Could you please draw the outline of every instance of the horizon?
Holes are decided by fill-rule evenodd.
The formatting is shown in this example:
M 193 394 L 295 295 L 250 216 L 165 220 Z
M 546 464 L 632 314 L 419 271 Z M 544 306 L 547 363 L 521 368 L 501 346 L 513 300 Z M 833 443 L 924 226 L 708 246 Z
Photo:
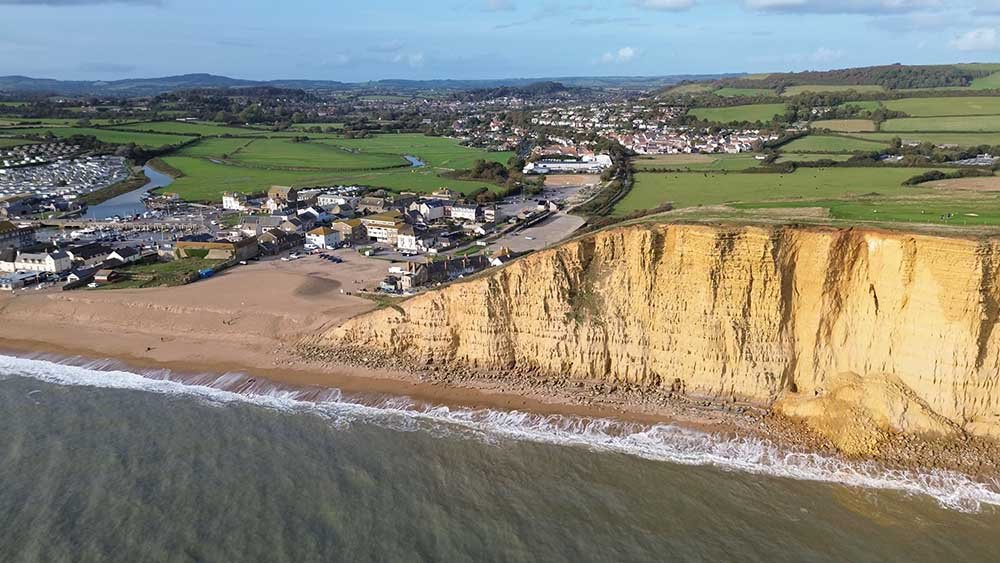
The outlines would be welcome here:
M 583 0 L 555 0 L 535 7 L 522 0 L 479 0 L 463 3 L 435 1 L 417 11 L 401 0 L 378 0 L 370 5 L 337 7 L 310 0 L 297 2 L 294 10 L 282 10 L 258 1 L 243 5 L 229 0 L 207 9 L 191 0 L 0 0 L 11 30 L 0 42 L 0 74 L 80 81 L 107 81 L 192 74 L 190 61 L 197 60 L 198 73 L 252 80 L 327 80 L 356 83 L 383 80 L 491 80 L 566 77 L 644 77 L 821 70 L 891 64 L 939 64 L 996 59 L 1000 49 L 1000 1 L 965 0 L 949 5 L 941 0 L 740 0 L 616 0 L 608 8 Z

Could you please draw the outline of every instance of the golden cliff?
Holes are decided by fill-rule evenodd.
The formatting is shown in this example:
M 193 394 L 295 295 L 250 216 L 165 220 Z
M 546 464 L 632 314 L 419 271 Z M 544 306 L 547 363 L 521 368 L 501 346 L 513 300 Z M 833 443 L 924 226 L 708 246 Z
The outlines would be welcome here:
M 931 434 L 968 433 L 1000 437 L 1000 283 L 1000 242 L 860 230 L 780 227 L 722 227 L 691 225 L 639 225 L 600 232 L 527 257 L 504 268 L 348 321 L 322 338 L 328 344 L 377 348 L 421 362 L 457 364 L 491 370 L 561 374 L 580 379 L 626 382 L 646 387 L 681 390 L 687 395 L 751 401 L 774 406 L 780 412 L 801 418 L 848 450 L 865 451 L 874 431 Z

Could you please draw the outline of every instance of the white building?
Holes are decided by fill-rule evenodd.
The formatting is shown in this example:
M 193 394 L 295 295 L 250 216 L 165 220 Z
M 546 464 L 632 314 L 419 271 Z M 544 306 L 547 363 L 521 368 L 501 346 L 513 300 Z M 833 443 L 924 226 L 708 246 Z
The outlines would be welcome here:
M 246 211 L 248 208 L 248 198 L 243 194 L 227 192 L 223 194 L 222 204 L 224 210 L 241 211 Z
M 14 264 L 14 269 L 20 271 L 37 272 L 58 273 L 69 271 L 73 265 L 71 257 L 65 252 L 61 251 L 53 251 L 55 252 L 33 253 L 19 253 Z
M 342 241 L 342 236 L 340 232 L 327 227 L 320 227 L 309 231 L 306 235 L 306 242 L 312 244 L 321 249 L 333 249 L 338 247 Z
M 451 217 L 454 219 L 464 221 L 475 222 L 479 220 L 481 207 L 476 204 L 454 204 L 451 208 Z

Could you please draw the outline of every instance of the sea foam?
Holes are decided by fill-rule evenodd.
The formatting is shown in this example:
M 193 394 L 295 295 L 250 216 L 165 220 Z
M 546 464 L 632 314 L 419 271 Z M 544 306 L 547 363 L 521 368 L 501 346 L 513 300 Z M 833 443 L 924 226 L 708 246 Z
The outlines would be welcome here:
M 362 422 L 404 432 L 425 432 L 444 437 L 466 437 L 500 445 L 506 439 L 585 448 L 690 466 L 707 466 L 754 474 L 930 496 L 946 508 L 969 512 L 981 511 L 985 506 L 1000 506 L 1000 482 L 980 482 L 958 472 L 934 470 L 920 472 L 886 468 L 874 463 L 851 462 L 833 456 L 789 449 L 759 438 L 722 436 L 669 424 L 648 425 L 598 418 L 423 405 L 402 396 L 372 400 L 344 396 L 338 389 L 287 389 L 240 374 L 180 376 L 164 369 L 137 373 L 114 361 L 91 361 L 44 356 L 20 357 L 0 355 L 0 375 L 33 379 L 57 385 L 96 387 L 188 396 L 214 405 L 247 404 L 289 412 L 307 413 L 319 416 L 340 427 Z

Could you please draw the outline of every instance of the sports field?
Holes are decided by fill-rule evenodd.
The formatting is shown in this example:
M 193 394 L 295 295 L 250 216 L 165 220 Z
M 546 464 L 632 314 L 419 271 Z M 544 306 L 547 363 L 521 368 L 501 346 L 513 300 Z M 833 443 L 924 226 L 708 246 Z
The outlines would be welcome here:
M 15 129 L 4 130 L 5 133 L 23 135 L 42 136 L 49 132 L 60 138 L 65 138 L 77 135 L 93 136 L 106 143 L 115 144 L 127 144 L 131 143 L 148 148 L 153 148 L 184 143 L 192 139 L 188 136 L 144 133 L 95 128 L 59 127 L 43 127 L 45 128 Z
M 747 121 L 752 122 L 769 122 L 777 115 L 783 113 L 787 107 L 783 104 L 755 104 L 716 108 L 694 108 L 690 110 L 689 114 L 704 120 L 719 123 L 726 123 Z
M 861 151 L 876 151 L 886 148 L 886 143 L 868 140 L 863 140 L 839 136 L 827 135 L 809 135 L 789 142 L 781 147 L 782 152 L 794 153 L 798 152 L 805 153 L 849 153 Z
M 1000 115 L 1000 97 L 959 97 L 916 98 L 909 98 L 897 100 L 889 100 L 882 102 L 887 109 L 903 112 L 912 117 L 976 116 L 991 115 Z
M 993 132 L 1000 131 L 1000 115 L 983 115 L 976 116 L 927 117 L 892 119 L 883 123 L 881 130 L 888 132 Z
M 864 119 L 845 119 L 843 120 L 824 120 L 814 121 L 811 126 L 815 129 L 828 129 L 832 131 L 845 132 L 872 132 L 876 131 L 876 126 L 873 121 Z
M 632 191 L 614 208 L 614 213 L 623 214 L 644 209 L 651 209 L 671 201 L 677 208 L 738 202 L 748 203 L 779 200 L 848 198 L 876 192 L 882 197 L 933 193 L 932 189 L 925 188 L 903 187 L 902 182 L 927 170 L 914 168 L 832 168 L 812 169 L 804 168 L 790 174 L 746 173 L 713 174 L 685 173 L 638 173 Z

